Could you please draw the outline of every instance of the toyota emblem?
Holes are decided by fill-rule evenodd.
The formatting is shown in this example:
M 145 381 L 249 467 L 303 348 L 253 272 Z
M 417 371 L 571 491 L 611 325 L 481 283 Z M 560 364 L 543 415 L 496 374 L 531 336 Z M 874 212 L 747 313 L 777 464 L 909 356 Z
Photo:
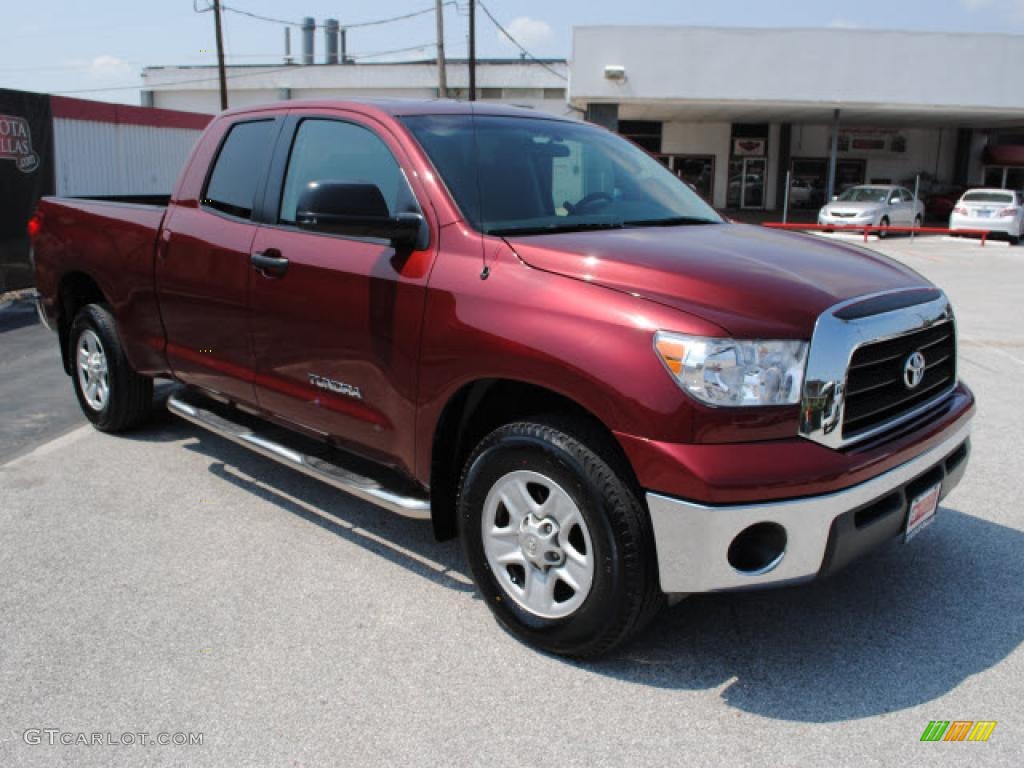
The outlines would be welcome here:
M 920 384 L 924 377 L 926 369 L 926 361 L 924 355 L 919 351 L 914 351 L 907 359 L 904 366 L 903 376 L 905 385 L 908 389 L 914 389 Z

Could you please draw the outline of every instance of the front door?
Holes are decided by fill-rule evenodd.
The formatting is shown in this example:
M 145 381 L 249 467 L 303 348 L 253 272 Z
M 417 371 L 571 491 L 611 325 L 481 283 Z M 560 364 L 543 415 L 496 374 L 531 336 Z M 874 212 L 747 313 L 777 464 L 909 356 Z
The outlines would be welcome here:
M 416 368 L 431 251 L 399 252 L 386 240 L 348 237 L 300 229 L 294 224 L 299 196 L 312 181 L 372 183 L 379 187 L 391 213 L 420 210 L 402 167 L 400 149 L 385 130 L 358 116 L 333 117 L 314 112 L 296 111 L 291 114 L 273 167 L 282 169 L 283 183 L 270 180 L 267 205 L 274 219 L 258 231 L 251 251 L 287 260 L 286 272 L 277 275 L 254 272 L 251 285 L 252 329 L 259 404 L 279 417 L 329 437 L 358 452 L 381 459 L 412 456 Z
M 767 162 L 765 158 L 743 158 L 743 165 L 741 200 L 741 208 L 761 210 L 766 206 L 764 197 Z
M 249 324 L 250 249 L 258 226 L 253 221 L 254 202 L 267 167 L 276 126 L 273 119 L 240 122 L 228 127 L 198 206 L 171 204 L 158 246 L 154 274 L 167 341 L 166 352 L 172 371 L 183 381 L 246 403 L 255 403 Z

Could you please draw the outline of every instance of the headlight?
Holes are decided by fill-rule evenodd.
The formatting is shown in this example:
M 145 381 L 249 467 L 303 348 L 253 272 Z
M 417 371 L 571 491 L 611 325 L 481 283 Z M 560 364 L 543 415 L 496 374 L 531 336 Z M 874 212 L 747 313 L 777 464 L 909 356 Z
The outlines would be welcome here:
M 704 403 L 717 406 L 756 406 L 794 404 L 800 401 L 808 344 L 804 342 L 787 340 L 773 341 L 692 337 L 659 330 L 654 337 L 655 349 L 660 359 L 685 392 Z

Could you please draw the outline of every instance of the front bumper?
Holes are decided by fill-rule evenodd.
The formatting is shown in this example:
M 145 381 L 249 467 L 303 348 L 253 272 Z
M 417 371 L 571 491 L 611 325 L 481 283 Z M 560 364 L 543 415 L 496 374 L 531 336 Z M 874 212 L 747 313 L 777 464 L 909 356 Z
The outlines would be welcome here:
M 910 501 L 923 490 L 941 481 L 941 496 L 948 494 L 961 478 L 968 460 L 970 424 L 969 418 L 925 452 L 865 482 L 832 493 L 760 503 L 710 506 L 653 493 L 646 494 L 654 529 L 662 590 L 667 593 L 686 593 L 773 586 L 803 581 L 836 570 L 861 554 L 898 535 L 904 528 Z M 784 531 L 784 547 L 780 555 L 762 567 L 740 571 L 730 563 L 730 548 L 738 536 L 752 526 L 767 523 L 770 529 Z
M 841 217 L 828 214 L 819 214 L 818 223 L 824 226 L 864 226 L 873 225 L 877 217 L 873 214 L 858 215 L 851 217 Z

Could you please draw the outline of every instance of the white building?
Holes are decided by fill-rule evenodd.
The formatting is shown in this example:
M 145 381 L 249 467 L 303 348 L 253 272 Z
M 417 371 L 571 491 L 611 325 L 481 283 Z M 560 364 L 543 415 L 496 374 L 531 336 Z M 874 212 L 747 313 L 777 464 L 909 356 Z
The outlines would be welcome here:
M 605 26 L 574 29 L 569 100 L 592 120 L 629 136 L 659 155 L 719 208 L 774 209 L 782 204 L 787 169 L 797 181 L 792 193 L 812 206 L 821 202 L 828 190 L 830 161 L 835 157 L 834 188 L 862 182 L 907 182 L 921 174 L 927 186 L 991 184 L 1024 189 L 1024 92 L 1018 75 L 1024 60 L 1024 36 L 837 29 L 769 29 Z

